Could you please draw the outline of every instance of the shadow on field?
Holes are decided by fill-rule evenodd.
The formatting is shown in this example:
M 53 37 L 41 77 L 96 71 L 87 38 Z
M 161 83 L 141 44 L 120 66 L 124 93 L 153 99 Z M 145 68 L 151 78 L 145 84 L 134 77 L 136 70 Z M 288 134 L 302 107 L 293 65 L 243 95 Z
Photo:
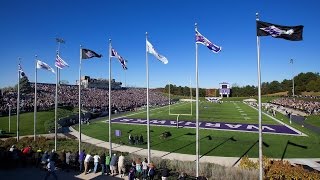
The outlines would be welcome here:
M 294 147 L 299 147 L 305 149 L 309 148 L 306 146 L 297 144 L 292 142 L 288 140 L 285 147 L 284 151 L 282 155 L 281 160 L 283 160 L 285 156 L 288 146 L 289 145 L 296 146 Z
M 185 135 L 186 134 L 181 134 L 183 135 L 180 135 L 170 139 L 167 139 L 163 141 L 156 144 L 151 145 L 151 147 L 152 147 L 156 146 L 160 144 L 167 143 L 167 142 L 181 137 Z
M 170 152 L 166 154 L 165 154 L 162 156 L 160 157 L 163 157 L 170 154 L 180 150 L 187 147 L 188 146 L 189 146 L 196 143 L 196 141 L 194 141 L 190 143 L 185 145 Z M 206 136 L 200 139 L 198 140 L 201 141 L 203 139 L 207 138 L 209 136 Z
M 251 147 L 250 146 L 246 152 L 243 153 L 245 154 L 242 154 L 236 162 L 232 165 L 233 167 L 247 154 L 259 141 L 258 139 Z M 264 142 L 261 143 L 266 147 L 269 147 L 270 145 Z
M 215 149 L 221 146 L 230 140 L 233 141 L 237 141 L 236 138 L 235 140 L 233 136 L 229 138 L 222 142 L 216 146 L 212 148 L 212 149 L 200 156 L 200 158 L 201 158 L 206 155 L 207 155 Z M 206 136 L 206 138 L 207 136 L 209 140 L 212 140 L 212 138 L 210 135 Z

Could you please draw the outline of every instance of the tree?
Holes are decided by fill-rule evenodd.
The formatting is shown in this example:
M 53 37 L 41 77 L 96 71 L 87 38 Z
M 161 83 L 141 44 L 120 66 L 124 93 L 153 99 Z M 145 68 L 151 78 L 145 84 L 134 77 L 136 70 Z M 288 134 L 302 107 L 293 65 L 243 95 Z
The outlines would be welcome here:
M 28 93 L 32 92 L 32 88 L 30 84 L 29 80 L 27 76 L 22 76 L 22 78 L 20 78 L 20 92 L 23 93 Z M 17 89 L 17 85 L 16 84 L 15 89 Z

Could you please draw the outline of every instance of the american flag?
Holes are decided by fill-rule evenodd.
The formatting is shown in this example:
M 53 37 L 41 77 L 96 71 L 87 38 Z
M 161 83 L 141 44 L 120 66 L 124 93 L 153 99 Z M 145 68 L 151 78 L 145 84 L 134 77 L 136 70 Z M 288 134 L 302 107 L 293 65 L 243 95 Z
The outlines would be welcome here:
M 55 66 L 60 69 L 62 69 L 67 66 L 68 68 L 69 65 L 58 55 L 57 54 L 55 62 Z
M 219 53 L 221 51 L 222 47 L 214 44 L 212 43 L 206 38 L 196 30 L 196 43 L 199 43 L 204 45 L 208 47 L 211 51 L 215 53 Z

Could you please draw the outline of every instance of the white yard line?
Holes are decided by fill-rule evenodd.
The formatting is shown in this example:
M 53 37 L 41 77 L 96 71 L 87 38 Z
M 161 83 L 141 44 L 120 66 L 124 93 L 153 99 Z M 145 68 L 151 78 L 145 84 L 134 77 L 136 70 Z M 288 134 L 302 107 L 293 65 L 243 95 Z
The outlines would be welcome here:
M 292 127 L 281 121 L 277 119 L 262 111 L 263 114 L 269 117 L 274 120 L 280 124 L 281 124 L 298 133 L 302 136 L 309 136 L 300 131 Z M 258 111 L 258 109 L 247 104 L 245 104 L 252 108 Z

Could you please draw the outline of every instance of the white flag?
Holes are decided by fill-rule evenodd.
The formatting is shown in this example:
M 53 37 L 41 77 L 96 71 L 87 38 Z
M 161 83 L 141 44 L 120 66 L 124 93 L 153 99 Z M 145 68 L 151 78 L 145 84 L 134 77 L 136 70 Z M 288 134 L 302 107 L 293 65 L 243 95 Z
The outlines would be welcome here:
M 146 39 L 147 53 L 148 51 L 151 55 L 152 54 L 159 60 L 165 64 L 169 63 L 168 62 L 167 58 L 159 54 L 154 48 L 151 43 L 147 40 Z
M 55 73 L 53 69 L 47 64 L 39 60 L 37 60 L 37 69 L 44 69 L 52 72 Z

